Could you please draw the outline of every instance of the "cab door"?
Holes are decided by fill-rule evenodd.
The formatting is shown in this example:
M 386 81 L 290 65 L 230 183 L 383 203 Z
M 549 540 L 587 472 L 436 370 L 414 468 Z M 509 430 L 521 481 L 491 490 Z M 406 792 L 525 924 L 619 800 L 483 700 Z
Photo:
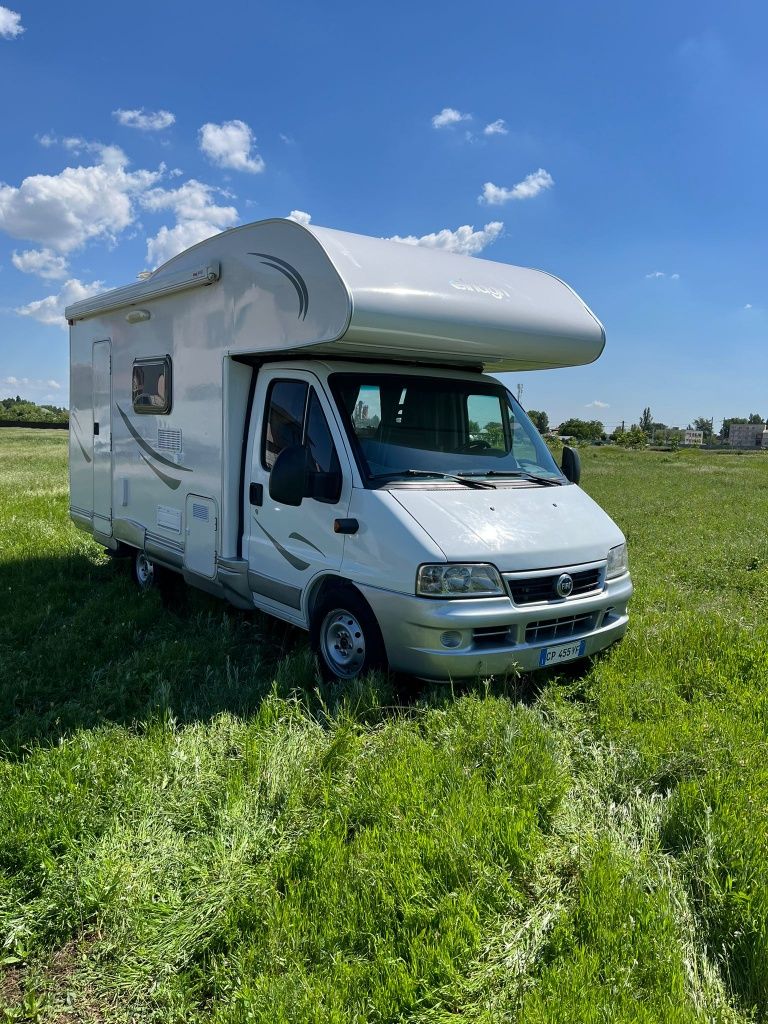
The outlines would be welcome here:
M 307 371 L 274 370 L 260 371 L 255 392 L 247 457 L 250 473 L 246 481 L 243 551 L 247 558 L 249 582 L 256 604 L 295 621 L 301 621 L 302 596 L 308 584 L 321 572 L 339 572 L 344 552 L 344 534 L 335 532 L 334 520 L 345 518 L 351 495 L 351 468 L 331 409 L 315 375 Z M 269 494 L 270 473 L 277 457 L 285 448 L 302 443 L 308 448 L 312 465 L 320 472 L 329 473 L 339 469 L 339 492 L 326 497 L 305 497 L 298 507 L 279 504 Z

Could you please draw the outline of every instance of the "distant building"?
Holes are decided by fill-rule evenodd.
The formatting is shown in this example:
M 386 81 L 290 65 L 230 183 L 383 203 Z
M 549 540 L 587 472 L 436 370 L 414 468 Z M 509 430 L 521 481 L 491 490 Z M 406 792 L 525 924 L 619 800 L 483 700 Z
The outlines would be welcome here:
M 702 430 L 686 429 L 684 432 L 683 444 L 689 446 L 702 446 L 704 443 L 704 434 Z
M 728 440 L 730 447 L 744 449 L 768 448 L 768 430 L 764 423 L 752 424 L 730 424 Z

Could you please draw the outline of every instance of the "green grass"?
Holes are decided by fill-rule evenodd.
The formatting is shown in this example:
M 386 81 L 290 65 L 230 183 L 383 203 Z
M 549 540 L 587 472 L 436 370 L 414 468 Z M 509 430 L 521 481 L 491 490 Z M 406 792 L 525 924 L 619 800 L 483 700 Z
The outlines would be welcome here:
M 138 596 L 124 570 L 67 521 L 66 437 L 4 429 L 0 434 L 0 1022 L 428 1022 L 687 1022 L 764 1020 L 768 1003 L 768 562 L 768 459 L 697 452 L 657 453 L 586 449 L 583 484 L 628 533 L 636 591 L 625 641 L 583 670 L 452 688 L 374 678 L 353 685 L 321 685 L 301 633 L 268 619 L 235 611 L 200 593 Z

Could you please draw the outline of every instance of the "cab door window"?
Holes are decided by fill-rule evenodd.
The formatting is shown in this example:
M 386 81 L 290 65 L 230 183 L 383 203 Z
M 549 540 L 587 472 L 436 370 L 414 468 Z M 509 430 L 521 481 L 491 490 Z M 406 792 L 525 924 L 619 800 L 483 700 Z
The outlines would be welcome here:
M 264 469 L 270 472 L 279 454 L 287 447 L 303 444 L 309 452 L 308 472 L 315 476 L 313 496 L 319 501 L 334 503 L 340 498 L 342 477 L 340 463 L 328 424 L 316 391 L 303 381 L 276 380 L 269 387 L 262 447 L 262 462 Z
M 271 384 L 268 396 L 262 450 L 262 462 L 265 469 L 270 471 L 278 455 L 286 448 L 302 442 L 308 387 L 307 383 L 302 381 L 278 380 Z
M 335 503 L 340 498 L 342 477 L 340 463 L 328 424 L 316 392 L 312 389 L 310 395 L 306 417 L 305 444 L 310 454 L 310 472 L 317 474 L 314 497 L 321 501 Z

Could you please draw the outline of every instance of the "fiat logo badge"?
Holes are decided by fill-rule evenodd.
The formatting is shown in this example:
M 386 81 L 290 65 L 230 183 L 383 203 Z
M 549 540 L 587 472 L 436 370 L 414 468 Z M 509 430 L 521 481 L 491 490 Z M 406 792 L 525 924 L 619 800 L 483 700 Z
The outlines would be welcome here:
M 556 581 L 555 589 L 558 596 L 562 598 L 565 598 L 571 595 L 574 586 L 573 579 L 568 573 L 562 573 Z

